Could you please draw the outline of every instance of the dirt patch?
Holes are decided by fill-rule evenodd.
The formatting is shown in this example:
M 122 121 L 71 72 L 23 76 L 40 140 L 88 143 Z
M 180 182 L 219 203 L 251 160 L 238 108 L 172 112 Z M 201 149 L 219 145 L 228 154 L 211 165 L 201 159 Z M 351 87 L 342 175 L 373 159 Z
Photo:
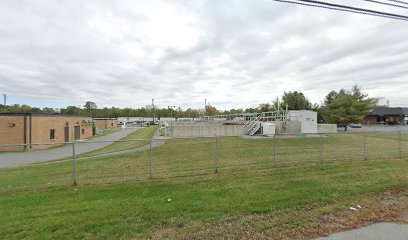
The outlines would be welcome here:
M 358 228 L 373 223 L 386 221 L 387 222 L 408 223 L 408 190 L 400 191 L 385 192 L 379 195 L 362 196 L 340 200 L 326 204 L 312 204 L 302 208 L 277 210 L 261 214 L 246 214 L 233 217 L 216 222 L 208 223 L 195 222 L 184 228 L 165 228 L 157 230 L 153 235 L 153 239 L 262 239 L 308 239 L 323 236 L 327 236 L 332 233 L 345 230 Z M 357 210 L 350 210 L 350 206 L 356 209 Z

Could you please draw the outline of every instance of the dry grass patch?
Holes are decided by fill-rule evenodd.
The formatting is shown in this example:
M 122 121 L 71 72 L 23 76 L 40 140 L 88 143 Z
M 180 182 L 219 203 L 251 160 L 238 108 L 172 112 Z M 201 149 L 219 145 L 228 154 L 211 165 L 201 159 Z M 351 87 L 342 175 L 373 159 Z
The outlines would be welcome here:
M 408 224 L 408 220 L 404 217 L 408 212 L 408 189 L 389 192 L 385 192 L 380 195 L 367 195 L 350 198 L 346 198 L 326 204 L 321 205 L 317 203 L 300 208 L 279 210 L 261 214 L 250 214 L 240 215 L 228 218 L 221 221 L 204 224 L 200 222 L 193 222 L 184 228 L 166 228 L 158 229 L 154 234 L 154 239 L 303 239 L 313 238 L 330 235 L 335 232 L 362 227 L 369 224 L 379 222 L 395 222 Z M 359 205 L 363 207 L 355 211 L 351 211 L 349 207 Z

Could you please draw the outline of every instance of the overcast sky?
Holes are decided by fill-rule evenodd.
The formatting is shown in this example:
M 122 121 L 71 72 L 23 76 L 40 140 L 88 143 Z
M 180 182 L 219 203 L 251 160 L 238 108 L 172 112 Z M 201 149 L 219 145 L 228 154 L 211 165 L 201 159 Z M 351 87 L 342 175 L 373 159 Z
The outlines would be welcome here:
M 36 106 L 64 107 L 68 105 L 82 105 L 86 101 L 95 101 L 98 106 L 141 107 L 151 103 L 153 97 L 157 106 L 203 107 L 205 97 L 210 104 L 220 109 L 256 106 L 261 103 L 269 102 L 282 95 L 284 91 L 301 91 L 314 103 L 320 103 L 329 90 L 337 90 L 358 84 L 372 97 L 381 97 L 390 100 L 391 106 L 408 106 L 408 22 L 292 5 L 265 0 L 220 1 L 132 0 L 93 1 L 73 0 L 58 1 L 52 0 L 1 0 L 0 5 L 0 93 L 7 93 L 10 104 L 16 103 Z M 370 8 L 380 10 L 392 10 L 371 4 Z M 363 1 L 350 0 L 346 3 L 354 3 Z M 407 10 L 398 12 L 408 14 Z

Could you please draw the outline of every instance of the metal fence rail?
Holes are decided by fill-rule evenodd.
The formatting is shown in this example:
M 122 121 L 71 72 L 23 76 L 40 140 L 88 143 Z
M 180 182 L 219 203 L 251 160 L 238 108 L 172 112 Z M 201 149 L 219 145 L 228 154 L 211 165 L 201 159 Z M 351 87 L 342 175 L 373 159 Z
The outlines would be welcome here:
M 151 179 L 223 173 L 234 171 L 250 170 L 326 164 L 357 161 L 364 161 L 376 159 L 395 159 L 408 157 L 408 132 L 371 132 L 367 133 L 310 134 L 304 135 L 278 135 L 271 137 L 218 137 L 186 138 L 142 139 L 109 141 L 110 145 L 104 148 L 85 153 L 86 148 L 92 145 L 107 141 L 84 141 L 60 143 L 61 148 L 70 148 L 71 155 L 57 161 L 41 163 L 41 168 L 45 170 L 39 181 L 49 180 L 51 185 L 61 185 L 66 184 L 67 176 L 71 175 L 70 183 L 74 185 L 81 184 L 91 185 L 104 184 L 110 184 Z M 0 144 L 0 151 L 23 146 L 23 144 Z M 28 173 L 36 177 L 35 166 L 27 164 Z M 20 153 L 2 153 L 0 157 L 0 162 L 7 156 Z M 30 144 L 34 146 L 50 147 L 50 144 Z

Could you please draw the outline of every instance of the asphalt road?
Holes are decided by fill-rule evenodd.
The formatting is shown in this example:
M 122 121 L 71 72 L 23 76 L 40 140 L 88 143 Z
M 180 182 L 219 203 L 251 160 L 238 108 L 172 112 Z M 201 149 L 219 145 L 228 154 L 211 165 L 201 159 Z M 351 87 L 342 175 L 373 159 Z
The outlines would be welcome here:
M 383 125 L 363 125 L 363 127 L 361 128 L 352 128 L 348 127 L 347 130 L 349 132 L 397 132 L 399 131 L 404 132 L 408 132 L 408 126 L 406 125 L 397 125 L 393 126 Z M 338 132 L 344 132 L 344 128 L 342 127 L 343 128 L 338 128 Z
M 4 153 L 0 154 L 0 168 L 13 167 L 32 163 L 36 163 L 59 159 L 70 157 L 72 156 L 72 144 L 65 146 L 52 149 L 26 152 L 8 153 Z M 77 143 L 75 149 L 77 154 L 85 153 L 99 149 L 111 144 L 111 142 L 99 142 L 95 143 Z M 100 137 L 94 139 L 94 141 L 115 141 L 120 139 L 137 130 L 139 128 L 134 128 L 130 129 L 124 129 L 117 132 Z
M 375 223 L 377 224 L 370 225 L 362 228 L 333 234 L 328 237 L 324 237 L 315 239 L 316 240 L 353 240 L 351 239 L 361 240 L 408 240 L 408 224 L 384 223 Z

